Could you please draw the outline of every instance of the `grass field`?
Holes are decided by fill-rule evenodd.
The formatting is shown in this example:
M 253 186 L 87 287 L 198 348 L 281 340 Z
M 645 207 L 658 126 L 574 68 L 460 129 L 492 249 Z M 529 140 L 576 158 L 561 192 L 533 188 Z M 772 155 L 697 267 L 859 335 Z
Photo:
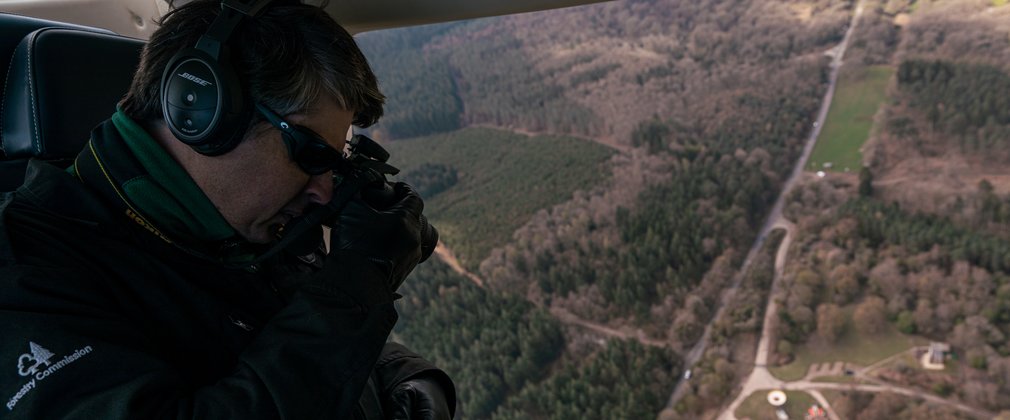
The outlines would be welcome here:
M 828 116 L 810 158 L 807 169 L 814 170 L 844 171 L 846 167 L 853 172 L 860 171 L 862 158 L 859 150 L 870 135 L 874 115 L 885 98 L 886 88 L 895 69 L 887 66 L 873 66 L 858 68 L 841 74 Z M 831 168 L 827 170 L 823 164 L 831 162 Z
M 916 346 L 928 344 L 928 340 L 920 337 L 904 335 L 894 329 L 872 336 L 863 335 L 854 330 L 850 325 L 834 345 L 814 344 L 807 344 L 796 346 L 794 360 L 788 365 L 770 368 L 771 373 L 780 379 L 788 381 L 802 379 L 806 374 L 811 364 L 842 361 L 854 363 L 863 366 L 867 366 L 908 349 Z M 852 307 L 844 308 L 851 313 Z
M 838 410 L 837 405 L 842 396 L 842 391 L 834 390 L 820 390 L 821 393 L 830 405 L 834 408 L 836 412 L 840 417 L 844 413 L 837 413 Z
M 1010 0 L 992 0 L 992 5 L 995 7 L 997 7 L 1005 5 L 1009 3 L 1010 3 Z
M 753 393 L 744 400 L 734 413 L 735 417 L 739 419 L 749 418 L 753 420 L 778 420 L 775 414 L 775 410 L 767 401 L 767 391 L 762 390 Z M 786 391 L 787 400 L 783 408 L 791 419 L 802 419 L 808 408 L 817 402 L 806 392 L 798 391 Z
M 605 163 L 614 152 L 607 147 L 574 138 L 547 136 L 530 137 L 500 130 L 471 128 L 434 136 L 384 143 L 391 155 L 390 162 L 406 174 L 426 163 L 450 166 L 458 172 L 458 181 L 454 186 L 431 197 L 425 197 L 425 214 L 438 230 L 443 240 L 454 252 L 467 269 L 473 271 L 490 250 L 507 242 L 515 230 L 527 222 L 536 211 L 569 200 L 575 190 L 587 190 L 607 179 L 610 172 Z

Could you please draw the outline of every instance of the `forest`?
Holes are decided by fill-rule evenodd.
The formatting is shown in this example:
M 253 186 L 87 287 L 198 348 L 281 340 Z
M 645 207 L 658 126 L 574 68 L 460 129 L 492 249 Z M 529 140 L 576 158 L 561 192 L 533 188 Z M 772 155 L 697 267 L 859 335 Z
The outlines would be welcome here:
M 441 233 L 442 241 L 451 247 L 464 266 L 473 269 L 496 246 L 508 241 L 514 231 L 528 221 L 538 210 L 568 200 L 575 191 L 588 189 L 609 178 L 609 159 L 614 152 L 605 146 L 564 136 L 531 136 L 486 128 L 468 128 L 453 132 L 392 142 L 385 145 L 391 155 L 390 161 L 404 172 L 394 179 L 406 181 L 418 188 L 425 201 L 425 214 Z
M 811 26 L 794 26 L 795 15 L 783 2 L 731 7 L 732 2 L 710 0 L 702 2 L 632 1 L 625 5 L 606 4 L 527 15 L 368 34 L 360 38 L 390 100 L 390 111 L 374 132 L 400 160 L 405 178 L 424 186 L 431 216 L 465 266 L 477 268 L 488 289 L 465 284 L 451 297 L 440 295 L 430 305 L 470 304 L 478 295 L 496 297 L 479 303 L 493 313 L 512 314 L 520 302 L 532 302 L 534 308 L 563 307 L 582 318 L 602 322 L 630 323 L 683 349 L 694 343 L 719 294 L 751 242 L 797 153 L 819 103 L 828 74 L 820 51 L 840 39 L 850 2 L 821 2 L 811 8 Z M 462 407 L 466 418 L 523 418 L 523 413 L 539 413 L 546 418 L 570 418 L 589 394 L 595 396 L 592 411 L 578 411 L 592 418 L 616 418 L 598 413 L 630 413 L 625 419 L 661 411 L 680 371 L 676 353 L 611 339 L 602 349 L 563 352 L 515 364 L 552 372 L 548 377 L 487 365 L 493 360 L 515 361 L 509 337 L 497 337 L 504 347 L 484 347 L 486 361 L 417 343 L 435 343 L 445 334 L 457 334 L 446 342 L 462 344 L 463 333 L 446 330 L 445 319 L 421 314 L 428 309 L 403 318 L 400 338 L 440 363 L 449 363 L 468 386 Z M 575 192 L 568 203 L 554 204 L 561 189 L 542 189 L 542 169 L 556 167 L 565 151 L 493 132 L 455 131 L 461 126 L 478 125 L 535 133 L 561 133 L 584 136 L 622 151 L 608 163 L 614 176 L 582 175 L 578 187 L 563 179 L 557 185 Z M 706 385 L 688 410 L 699 412 L 720 400 L 710 396 L 730 386 L 738 373 L 726 373 L 727 364 L 708 362 L 723 382 Z M 488 323 L 479 313 L 458 313 L 462 325 Z M 674 328 L 666 323 L 682 314 L 685 301 L 695 309 Z M 527 185 L 524 195 L 487 194 Z M 555 348 L 562 348 L 584 332 L 573 330 Z M 570 145 L 566 152 L 585 155 L 586 147 Z M 425 273 L 418 272 L 414 283 L 428 282 Z M 540 212 L 507 210 L 519 206 Z
M 998 92 L 1010 88 L 1005 56 L 1010 49 L 1010 27 L 986 11 L 982 2 L 968 3 L 939 2 L 921 7 L 903 28 L 890 54 L 872 52 L 881 44 L 866 43 L 868 65 L 891 55 L 897 70 L 879 115 L 867 167 L 861 173 L 806 183 L 790 195 L 785 212 L 803 232 L 794 243 L 784 278 L 776 329 L 775 361 L 785 369 L 795 358 L 808 357 L 810 352 L 862 336 L 862 342 L 917 339 L 950 343 L 953 355 L 944 371 L 924 371 L 914 359 L 899 358 L 874 370 L 873 377 L 994 412 L 1010 409 L 1006 396 L 1010 390 L 1010 347 L 1006 346 L 1010 325 L 1010 239 L 1007 235 L 1006 214 L 1010 198 L 1000 192 L 1006 155 L 1001 145 L 1008 139 L 1005 97 Z M 964 418 L 963 413 L 889 394 L 844 393 L 831 403 L 843 417 L 884 419 L 907 416 L 930 418 Z M 978 175 L 962 177 L 961 160 L 976 168 Z M 945 206 L 922 205 L 935 198 L 944 198 Z M 886 33 L 882 26 L 874 23 L 873 32 Z M 897 6 L 890 17 L 903 11 Z
M 695 343 L 714 314 L 720 292 L 731 282 L 800 151 L 824 94 L 828 76 L 826 52 L 841 40 L 856 2 L 847 0 L 737 2 L 725 0 L 628 0 L 569 9 L 365 34 L 359 37 L 389 99 L 388 114 L 372 131 L 399 158 L 404 179 L 422 188 L 430 214 L 466 270 L 483 280 L 483 288 L 438 263 L 421 267 L 407 283 L 396 337 L 445 367 L 461 385 L 462 418 L 644 418 L 661 411 L 682 370 L 680 356 Z M 886 175 L 877 162 L 866 171 L 859 194 L 804 190 L 793 194 L 786 215 L 802 219 L 799 243 L 807 247 L 788 270 L 775 347 L 782 363 L 807 342 L 836 339 L 857 324 L 870 335 L 893 330 L 949 341 L 972 361 L 965 390 L 942 389 L 971 404 L 997 410 L 1010 380 L 1006 350 L 1009 252 L 999 226 L 1010 217 L 1010 198 L 999 194 L 1001 184 L 979 184 L 968 222 L 910 211 L 881 200 L 887 189 L 873 175 Z M 873 1 L 846 62 L 897 66 L 879 133 L 930 147 L 938 139 L 972 153 L 987 151 L 1005 141 L 1007 75 L 998 20 L 967 29 L 940 17 L 957 15 L 939 1 L 904 26 L 894 24 L 896 17 L 914 6 L 896 1 Z M 742 286 L 747 292 L 715 327 L 715 340 L 696 368 L 700 375 L 676 409 L 680 416 L 705 416 L 722 403 L 750 368 L 772 270 L 771 253 L 778 237 L 769 240 Z M 909 401 L 899 408 L 891 397 L 852 395 L 842 404 L 847 413 L 939 413 Z M 658 347 L 593 333 L 552 315 L 556 311 L 668 344 Z M 992 60 L 975 48 L 956 48 L 989 40 Z M 944 134 L 923 142 L 924 132 Z M 946 383 L 930 377 L 923 384 Z
M 945 61 L 905 60 L 898 68 L 897 76 L 898 88 L 907 105 L 925 117 L 932 129 L 942 132 L 956 142 L 961 149 L 976 152 L 1003 148 L 1010 139 L 1010 96 L 1004 93 L 1010 91 L 1010 75 L 997 67 L 981 64 L 962 64 Z M 887 127 L 897 136 L 915 136 L 919 134 L 907 116 L 890 120 Z
M 665 298 L 668 305 L 679 305 L 696 287 L 715 259 L 731 248 L 738 251 L 749 247 L 798 150 L 812 114 L 816 111 L 817 97 L 823 78 L 820 68 L 803 62 L 788 75 L 793 80 L 790 86 L 776 86 L 741 94 L 731 103 L 740 113 L 719 122 L 696 121 L 690 124 L 659 120 L 645 121 L 633 136 L 649 149 L 676 163 L 666 178 L 641 192 L 630 206 L 617 208 L 613 221 L 621 245 L 605 248 L 592 245 L 581 246 L 577 240 L 569 250 L 563 242 L 548 250 L 514 250 L 511 259 L 517 269 L 511 276 L 534 281 L 544 294 L 562 297 L 577 291 L 590 289 L 607 307 L 606 311 L 587 311 L 585 307 L 572 310 L 593 317 L 599 314 L 604 320 L 628 315 L 645 324 L 654 314 L 650 311 Z M 509 284 L 520 281 L 500 278 L 496 280 Z
M 973 418 L 959 411 L 949 408 L 926 403 L 920 400 L 911 401 L 906 397 L 890 393 L 875 394 L 843 391 L 839 398 L 835 399 L 833 405 L 840 416 L 847 418 L 873 420 L 882 420 L 903 418 L 958 420 L 965 420 Z
M 406 282 L 401 292 L 405 297 L 396 304 L 401 317 L 392 337 L 429 358 L 453 377 L 460 392 L 460 418 L 525 419 L 532 415 L 558 419 L 588 416 L 592 417 L 637 419 L 658 412 L 664 405 L 674 380 L 679 374 L 679 359 L 666 349 L 646 348 L 634 341 L 610 341 L 601 347 L 580 351 L 579 357 L 560 357 L 566 343 L 560 324 L 544 310 L 514 295 L 483 290 L 436 260 L 419 266 Z
M 679 361 L 667 351 L 642 345 L 635 341 L 615 341 L 608 342 L 606 348 L 576 363 L 567 363 L 548 380 L 524 390 L 494 414 L 493 419 L 508 420 L 519 420 L 533 418 L 568 419 L 579 418 L 630 419 L 650 418 L 664 405 L 679 370 Z
M 629 133 L 629 143 L 669 163 L 668 175 L 660 175 L 656 183 L 643 189 L 629 205 L 620 205 L 609 218 L 594 217 L 584 230 L 573 229 L 571 235 L 589 235 L 589 241 L 575 238 L 552 241 L 553 246 L 543 247 L 529 242 L 524 250 L 521 241 L 508 247 L 504 261 L 494 258 L 482 264 L 482 271 L 496 283 L 514 289 L 516 284 L 534 283 L 540 290 L 538 295 L 572 303 L 570 310 L 587 318 L 605 321 L 628 316 L 647 325 L 660 304 L 673 309 L 695 290 L 715 259 L 724 253 L 748 247 L 767 209 L 797 153 L 819 103 L 827 72 L 822 59 L 795 54 L 803 50 L 794 45 L 788 54 L 764 60 L 776 73 L 764 73 L 764 84 L 746 83 L 719 73 L 738 75 L 734 61 L 710 64 L 710 72 L 697 74 L 697 80 L 678 75 L 695 89 L 708 85 L 712 90 L 691 107 L 645 119 Z M 746 49 L 758 47 L 749 44 L 766 42 L 763 38 L 749 39 L 752 30 L 750 26 L 729 33 L 724 41 Z M 609 232 L 621 242 L 619 246 L 600 247 L 594 244 L 593 231 Z M 777 28 L 780 22 L 772 18 L 752 24 Z M 743 13 L 747 10 L 724 10 L 710 4 L 721 13 Z M 680 4 L 676 7 L 692 10 L 701 6 Z M 701 19 L 720 19 L 716 15 L 700 14 Z M 822 43 L 838 39 L 825 35 Z M 704 30 L 690 24 L 684 25 L 691 30 Z M 702 301 L 713 304 L 710 295 Z
M 628 145 L 638 123 L 652 117 L 679 114 L 686 120 L 713 111 L 707 104 L 722 101 L 718 92 L 758 84 L 784 70 L 788 75 L 791 61 L 813 59 L 825 48 L 841 40 L 851 0 L 822 0 L 809 3 L 809 16 L 799 16 L 788 1 L 735 3 L 719 0 L 684 2 L 669 0 L 627 0 L 553 11 L 361 34 L 358 38 L 388 98 L 388 113 L 376 127 L 376 139 L 407 138 L 455 130 L 462 126 L 491 126 L 537 133 L 567 134 L 588 137 L 611 144 Z
M 371 130 L 374 138 L 381 140 L 391 138 L 408 138 L 452 131 L 462 127 L 461 116 L 464 104 L 459 99 L 456 86 L 444 54 L 433 55 L 421 49 L 426 40 L 452 30 L 461 25 L 459 22 L 439 25 L 431 25 L 405 30 L 391 30 L 369 33 L 358 38 L 358 42 L 379 80 L 380 88 L 388 97 L 384 115 L 379 125 Z
M 394 339 L 400 340 L 434 362 L 454 379 L 459 390 L 461 418 L 486 418 L 512 394 L 518 393 L 527 383 L 543 379 L 548 367 L 559 357 L 565 344 L 560 324 L 543 310 L 518 297 L 487 292 L 452 271 L 440 261 L 433 260 L 419 266 L 410 276 L 400 292 L 405 296 L 396 306 L 401 318 L 394 332 Z
M 831 342 L 850 329 L 872 337 L 890 329 L 950 343 L 964 364 L 958 371 L 924 375 L 920 369 L 899 366 L 881 373 L 892 379 L 942 395 L 954 396 L 971 405 L 997 411 L 1010 408 L 1010 402 L 1000 396 L 1010 392 L 1010 349 L 1007 338 L 1010 333 L 1010 269 L 1005 260 L 1010 254 L 1010 241 L 1003 237 L 962 226 L 945 217 L 908 212 L 896 204 L 865 197 L 847 198 L 822 185 L 808 187 L 794 195 L 793 213 L 801 220 L 805 234 L 793 248 L 804 249 L 786 275 L 784 302 L 777 331 L 779 361 L 787 361 L 796 345 L 810 341 Z

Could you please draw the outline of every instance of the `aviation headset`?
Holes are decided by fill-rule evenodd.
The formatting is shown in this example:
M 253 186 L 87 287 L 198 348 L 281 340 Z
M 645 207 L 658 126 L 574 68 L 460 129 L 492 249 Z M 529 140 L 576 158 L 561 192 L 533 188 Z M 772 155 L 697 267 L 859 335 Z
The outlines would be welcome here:
M 235 29 L 244 18 L 254 18 L 273 0 L 222 0 L 220 13 L 211 24 L 205 34 L 200 37 L 195 47 L 184 49 L 170 59 L 163 74 L 161 82 L 161 103 L 164 119 L 174 136 L 201 154 L 211 156 L 221 155 L 232 150 L 240 143 L 255 109 L 255 105 L 244 89 L 234 69 L 228 43 Z M 298 145 L 318 140 L 320 136 L 307 129 L 293 124 L 284 130 L 283 136 Z

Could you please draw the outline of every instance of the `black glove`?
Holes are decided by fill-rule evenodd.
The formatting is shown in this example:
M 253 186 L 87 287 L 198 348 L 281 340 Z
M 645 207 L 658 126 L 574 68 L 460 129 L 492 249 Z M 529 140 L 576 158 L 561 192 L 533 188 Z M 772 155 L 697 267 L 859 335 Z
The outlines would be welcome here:
M 331 234 L 331 252 L 342 251 L 352 251 L 365 256 L 380 267 L 388 276 L 389 291 L 394 291 L 400 286 L 405 278 L 417 265 L 421 256 L 421 227 L 420 218 L 423 208 L 423 202 L 419 195 L 405 183 L 394 184 L 395 201 L 389 207 L 377 210 L 361 199 L 354 199 L 343 209 Z
M 395 386 L 385 405 L 385 411 L 388 418 L 395 420 L 450 420 L 452 416 L 446 399 L 445 392 L 437 382 L 422 376 L 405 381 Z

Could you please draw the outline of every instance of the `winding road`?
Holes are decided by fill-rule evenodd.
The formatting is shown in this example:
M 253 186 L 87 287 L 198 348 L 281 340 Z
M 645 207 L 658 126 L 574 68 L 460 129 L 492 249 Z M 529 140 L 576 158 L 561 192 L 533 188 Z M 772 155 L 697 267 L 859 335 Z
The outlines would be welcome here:
M 685 369 L 689 369 L 700 359 L 708 345 L 712 327 L 723 313 L 735 294 L 754 257 L 761 249 L 770 232 L 778 228 L 786 228 L 786 236 L 782 241 L 775 259 L 776 274 L 765 315 L 765 323 L 762 335 L 754 361 L 754 369 L 744 382 L 743 391 L 740 395 L 720 418 L 732 419 L 732 413 L 753 389 L 763 388 L 769 385 L 781 384 L 767 369 L 770 344 L 769 325 L 775 314 L 775 294 L 795 228 L 792 222 L 786 220 L 782 213 L 786 198 L 802 175 L 827 116 L 838 80 L 838 72 L 841 68 L 842 60 L 856 26 L 863 14 L 865 0 L 859 0 L 844 36 L 839 44 L 824 53 L 831 58 L 829 83 L 823 99 L 815 122 L 798 161 L 793 169 L 761 230 L 751 246 L 730 287 L 723 292 L 715 315 L 706 327 L 702 337 L 685 357 Z M 671 417 L 674 408 L 687 391 L 687 381 L 681 378 L 660 418 Z
M 719 420 L 736 420 L 734 412 L 748 396 L 757 391 L 779 389 L 808 392 L 825 409 L 832 420 L 839 420 L 838 416 L 819 390 L 830 390 L 873 392 L 890 392 L 921 399 L 934 403 L 949 406 L 981 418 L 992 418 L 996 414 L 975 408 L 919 390 L 885 383 L 861 384 L 815 382 L 805 378 L 799 381 L 785 382 L 778 379 L 767 369 L 774 317 L 777 312 L 775 297 L 779 291 L 782 274 L 788 250 L 796 229 L 793 223 L 785 219 L 782 214 L 785 198 L 803 172 L 831 104 L 843 56 L 864 9 L 864 0 L 860 0 L 853 15 L 851 23 L 841 44 L 828 52 L 832 57 L 830 83 L 815 125 L 791 176 L 786 182 L 755 245 L 759 246 L 770 231 L 779 228 L 787 230 L 776 256 L 774 280 L 766 308 L 762 333 L 751 374 L 746 379 L 737 397 L 719 416 Z M 874 368 L 870 366 L 859 371 L 856 376 L 866 379 L 865 374 Z
M 787 231 L 776 256 L 775 267 L 775 275 L 765 311 L 762 333 L 751 374 L 744 380 L 742 390 L 726 410 L 720 415 L 720 419 L 735 419 L 734 411 L 750 394 L 759 389 L 775 389 L 785 384 L 773 376 L 767 369 L 768 359 L 771 343 L 773 322 L 777 311 L 775 297 L 779 290 L 786 256 L 795 232 L 795 227 L 793 223 L 785 219 L 782 213 L 786 198 L 802 174 L 826 119 L 836 88 L 839 71 L 842 66 L 844 55 L 864 9 L 865 0 L 860 0 L 842 42 L 826 54 L 832 56 L 829 86 L 822 102 L 818 116 L 804 147 L 803 152 L 794 167 L 792 173 L 785 183 L 764 227 L 759 235 L 759 243 L 774 228 L 783 228 Z M 834 412 L 824 400 L 825 407 L 829 408 L 829 414 Z
M 758 235 L 739 270 L 735 276 L 731 287 L 724 291 L 716 314 L 706 327 L 702 337 L 684 358 L 684 369 L 691 369 L 700 359 L 709 343 L 711 330 L 715 323 L 723 314 L 735 295 L 741 282 L 768 235 L 773 229 L 784 228 L 787 233 L 776 256 L 776 271 L 765 314 L 764 325 L 755 362 L 755 368 L 744 383 L 744 391 L 732 404 L 727 417 L 725 411 L 720 418 L 732 418 L 732 411 L 751 393 L 745 392 L 756 387 L 782 382 L 774 378 L 766 368 L 770 344 L 769 324 L 775 312 L 775 303 L 772 297 L 777 290 L 785 257 L 793 236 L 794 225 L 783 217 L 782 212 L 786 197 L 802 174 L 826 119 L 835 92 L 839 71 L 842 65 L 842 59 L 864 9 L 865 0 L 860 0 L 843 39 L 839 45 L 829 50 L 826 55 L 831 56 L 829 85 L 824 97 L 815 123 L 801 154 Z M 681 377 L 672 393 L 665 409 L 660 413 L 659 418 L 666 418 L 673 415 L 673 409 L 686 392 L 688 382 Z

